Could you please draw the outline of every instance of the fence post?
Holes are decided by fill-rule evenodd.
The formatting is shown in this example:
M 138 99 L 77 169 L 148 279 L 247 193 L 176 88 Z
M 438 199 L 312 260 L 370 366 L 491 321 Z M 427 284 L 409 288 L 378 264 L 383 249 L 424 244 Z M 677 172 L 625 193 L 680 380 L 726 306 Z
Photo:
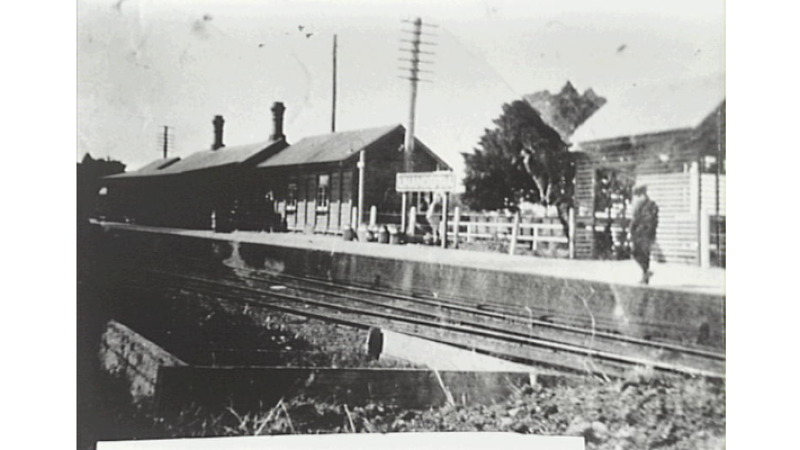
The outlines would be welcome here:
M 447 248 L 448 213 L 448 193 L 443 193 L 442 215 L 442 219 L 440 224 L 441 248 Z
M 403 191 L 401 199 L 401 223 L 400 230 L 405 231 L 407 222 L 406 218 L 407 210 L 406 212 L 407 206 L 407 193 Z
M 568 234 L 569 232 L 568 241 L 568 245 L 569 259 L 575 259 L 575 244 L 576 232 L 575 213 L 575 209 L 571 207 L 568 211 Z
M 407 230 L 405 230 L 408 236 L 414 236 L 416 228 L 416 223 L 417 215 L 416 206 L 411 206 L 408 213 L 409 215 L 407 224 L 408 226 Z
M 457 249 L 459 245 L 459 239 L 460 217 L 460 207 L 456 206 L 454 209 L 454 216 L 453 225 L 454 229 L 453 238 L 453 246 Z
M 696 263 L 702 267 L 702 226 L 700 222 L 702 222 L 702 188 L 699 161 L 693 161 L 689 169 L 690 191 L 690 210 L 696 218 L 697 223 L 695 228 L 697 241 L 695 249 L 697 258 Z
M 532 235 L 532 248 L 533 252 L 539 251 L 538 250 L 538 244 L 540 228 L 539 226 L 540 222 L 538 222 L 534 224 Z
M 374 227 L 377 223 L 377 206 L 373 204 L 370 208 L 369 225 Z
M 702 211 L 700 217 L 700 240 L 699 244 L 700 252 L 700 265 L 702 268 L 706 268 L 710 267 L 710 215 L 704 211 Z
M 518 238 L 520 226 L 520 212 L 518 211 L 514 214 L 511 241 L 509 247 L 509 254 L 512 255 L 514 254 Z
M 351 211 L 351 215 L 350 220 L 351 226 L 354 230 L 358 228 L 360 225 L 358 222 L 359 213 L 358 212 L 358 207 L 356 206 L 352 206 Z

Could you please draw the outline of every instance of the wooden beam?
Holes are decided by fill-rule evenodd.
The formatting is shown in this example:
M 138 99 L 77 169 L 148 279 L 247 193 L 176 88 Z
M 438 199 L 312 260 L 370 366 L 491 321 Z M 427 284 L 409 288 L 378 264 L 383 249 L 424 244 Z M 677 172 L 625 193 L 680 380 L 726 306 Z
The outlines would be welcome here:
M 518 372 L 534 374 L 538 371 L 532 367 L 445 344 L 384 329 L 379 332 L 370 333 L 367 344 L 367 348 L 381 348 L 378 359 L 397 359 L 423 366 L 433 370 L 472 371 L 489 372 L 493 371 L 508 372 Z M 380 343 L 374 342 L 380 339 Z
M 440 226 L 440 230 L 441 248 L 447 248 L 447 240 L 448 218 L 448 200 L 449 194 L 445 192 L 442 195 L 442 214 Z
M 453 247 L 457 249 L 459 245 L 460 211 L 460 207 L 456 206 L 454 209 L 454 218 L 453 229 L 454 227 L 453 236 Z
M 519 235 L 520 225 L 520 213 L 518 210 L 514 215 L 513 222 L 511 240 L 509 246 L 509 254 L 513 255 L 515 251 Z

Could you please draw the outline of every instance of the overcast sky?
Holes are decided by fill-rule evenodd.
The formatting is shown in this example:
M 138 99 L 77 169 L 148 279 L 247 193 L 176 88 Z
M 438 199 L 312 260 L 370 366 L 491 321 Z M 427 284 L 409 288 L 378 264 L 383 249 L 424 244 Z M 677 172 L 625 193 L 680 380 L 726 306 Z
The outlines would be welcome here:
M 539 90 L 558 91 L 569 79 L 581 93 L 590 87 L 610 101 L 632 84 L 653 85 L 717 76 L 724 73 L 724 2 L 720 0 L 641 1 L 595 0 L 376 1 L 356 0 L 338 1 L 78 0 L 78 158 L 86 153 L 120 160 L 134 169 L 161 156 L 157 137 L 164 124 L 175 128 L 172 155 L 182 156 L 210 147 L 213 138 L 211 120 L 215 114 L 225 115 L 225 142 L 228 146 L 267 140 L 271 125 L 270 104 L 280 100 L 287 106 L 285 132 L 290 143 L 330 131 L 332 35 L 339 35 L 337 131 L 405 123 L 408 114 L 409 82 L 400 78 L 402 29 L 412 28 L 401 20 L 418 17 L 437 26 L 426 39 L 435 43 L 430 82 L 419 85 L 416 136 L 459 170 L 464 166 L 460 153 L 472 151 L 483 131 L 500 112 L 502 104 Z

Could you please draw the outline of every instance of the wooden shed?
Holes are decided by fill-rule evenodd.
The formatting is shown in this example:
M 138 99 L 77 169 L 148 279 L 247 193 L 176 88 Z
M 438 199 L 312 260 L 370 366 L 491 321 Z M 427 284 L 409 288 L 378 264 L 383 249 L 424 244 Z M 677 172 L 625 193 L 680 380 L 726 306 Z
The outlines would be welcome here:
M 100 215 L 105 219 L 123 222 L 130 222 L 141 220 L 143 215 L 148 215 L 144 211 L 155 205 L 147 205 L 144 200 L 142 191 L 145 187 L 141 180 L 179 161 L 181 157 L 171 157 L 154 161 L 134 171 L 117 174 L 105 177 L 102 181 L 103 185 L 102 196 L 102 204 Z
M 224 121 L 220 115 L 213 120 L 215 138 L 211 148 L 193 153 L 183 158 L 171 158 L 155 161 L 138 170 L 105 178 L 109 209 L 109 219 L 152 225 L 184 228 L 229 230 L 240 227 L 243 199 L 249 198 L 246 181 L 256 165 L 274 155 L 288 146 L 282 131 L 283 105 L 277 102 L 273 107 L 273 132 L 269 140 L 258 143 L 226 147 L 222 138 Z
M 577 229 L 575 238 L 576 258 L 624 258 L 629 247 L 626 238 L 631 211 L 630 192 L 633 185 L 646 185 L 649 197 L 659 205 L 659 223 L 653 257 L 656 261 L 725 266 L 725 114 L 724 85 L 713 81 L 701 83 L 689 93 L 668 89 L 661 101 L 649 100 L 650 112 L 634 107 L 631 102 L 620 102 L 621 115 L 602 109 L 575 134 L 577 168 L 575 192 Z M 619 128 L 626 123 L 633 125 L 626 134 L 608 135 L 623 131 L 603 128 Z M 665 120 L 659 127 L 658 118 L 667 116 L 678 120 Z
M 226 147 L 222 141 L 224 120 L 218 115 L 214 120 L 214 142 L 210 149 L 198 151 L 183 158 L 160 159 L 138 170 L 104 178 L 107 208 L 104 214 L 108 219 L 149 225 L 227 231 L 236 229 L 250 231 L 284 229 L 309 232 L 339 233 L 346 225 L 355 225 L 353 207 L 361 206 L 364 214 L 374 205 L 384 214 L 396 214 L 399 224 L 401 198 L 395 191 L 396 174 L 404 168 L 403 146 L 405 130 L 402 124 L 307 137 L 290 146 L 283 133 L 284 104 L 276 103 L 273 107 L 273 130 L 269 140 L 258 143 Z M 422 172 L 450 169 L 448 165 L 419 140 L 415 140 L 415 149 L 411 159 L 413 171 Z
M 259 165 L 256 175 L 261 185 L 260 191 L 274 200 L 275 208 L 286 228 L 293 231 L 339 233 L 344 227 L 357 225 L 353 208 L 359 206 L 359 185 L 363 194 L 362 210 L 364 214 L 374 205 L 383 214 L 397 214 L 398 224 L 402 198 L 395 192 L 396 173 L 403 171 L 403 146 L 405 129 L 401 124 L 382 127 L 333 133 L 304 138 Z M 412 159 L 412 172 L 422 172 L 450 169 L 449 165 L 416 138 Z

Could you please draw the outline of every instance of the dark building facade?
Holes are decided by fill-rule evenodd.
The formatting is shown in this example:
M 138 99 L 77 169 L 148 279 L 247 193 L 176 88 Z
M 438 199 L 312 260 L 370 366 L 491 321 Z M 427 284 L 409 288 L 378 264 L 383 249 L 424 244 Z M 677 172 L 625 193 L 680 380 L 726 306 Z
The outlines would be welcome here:
M 400 199 L 394 190 L 395 175 L 403 170 L 403 144 L 405 129 L 398 125 L 306 137 L 290 147 L 283 132 L 284 105 L 276 102 L 272 108 L 273 126 L 269 141 L 226 148 L 223 142 L 223 117 L 214 118 L 214 139 L 211 149 L 194 153 L 184 158 L 161 159 L 135 171 L 105 178 L 107 208 L 103 215 L 109 220 L 160 226 L 227 231 L 236 229 L 253 231 L 286 229 L 295 231 L 337 233 L 349 225 L 355 225 L 353 207 L 359 206 L 359 191 L 363 192 L 364 217 L 373 205 L 383 212 L 400 211 Z M 449 166 L 420 141 L 415 139 L 416 148 L 412 156 L 413 171 L 450 170 Z M 363 187 L 360 187 L 360 171 L 363 171 Z
M 382 213 L 400 213 L 401 201 L 395 190 L 396 174 L 403 171 L 403 145 L 405 130 L 402 125 L 390 126 L 307 137 L 259 165 L 256 177 L 261 180 L 264 192 L 273 197 L 276 211 L 289 230 L 339 233 L 345 226 L 355 226 L 357 212 L 352 210 L 359 205 L 359 171 L 363 170 L 363 199 L 364 217 L 373 205 Z M 438 170 L 450 170 L 449 166 L 420 141 L 416 139 L 412 162 L 413 172 L 424 172 Z M 363 168 L 359 169 L 359 162 L 363 159 Z
M 274 121 L 273 132 L 268 141 L 240 146 L 226 147 L 223 142 L 224 119 L 218 115 L 214 120 L 214 139 L 211 149 L 194 153 L 182 159 L 178 158 L 161 159 L 135 171 L 106 178 L 108 209 L 106 215 L 108 219 L 151 225 L 199 229 L 213 228 L 226 229 L 234 227 L 236 211 L 240 203 L 240 175 L 249 172 L 257 165 L 288 146 L 282 132 L 282 118 Z M 282 115 L 284 105 L 276 103 L 272 111 Z

